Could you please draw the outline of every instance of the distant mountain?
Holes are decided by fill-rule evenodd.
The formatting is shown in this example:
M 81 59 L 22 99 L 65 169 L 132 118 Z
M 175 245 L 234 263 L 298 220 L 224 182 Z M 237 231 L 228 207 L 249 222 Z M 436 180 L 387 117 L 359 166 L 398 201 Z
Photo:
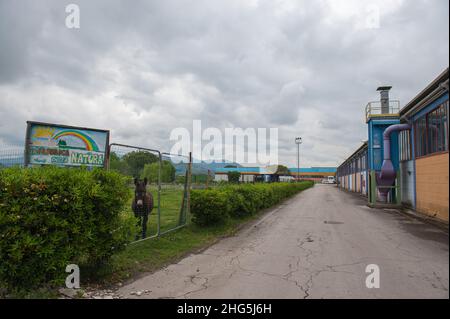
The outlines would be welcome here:
M 242 167 L 240 164 L 232 162 L 216 162 L 208 163 L 203 161 L 199 162 L 194 160 L 192 166 L 192 174 L 196 175 L 203 174 L 208 174 L 208 169 L 212 175 L 216 171 L 214 170 L 225 168 L 225 166 L 229 166 Z M 163 160 L 168 160 L 172 162 L 175 167 L 176 171 L 176 175 L 184 175 L 186 168 L 186 163 L 174 163 L 171 157 L 163 156 Z
M 232 162 L 217 162 L 207 163 L 203 161 L 199 163 L 194 161 L 193 166 L 193 174 L 208 174 L 209 169 L 213 175 L 216 169 L 225 168 L 225 166 L 230 166 L 243 167 L 240 164 Z M 0 167 L 10 167 L 16 165 L 24 165 L 24 160 L 23 151 L 18 154 L 0 154 Z M 176 169 L 176 174 L 181 175 L 185 173 L 185 163 L 173 163 L 172 158 L 163 155 L 163 160 L 167 160 L 172 162 Z
M 0 153 L 0 167 L 9 167 L 19 165 L 19 166 L 23 166 L 24 164 L 24 158 L 23 153 L 21 154 L 6 155 Z

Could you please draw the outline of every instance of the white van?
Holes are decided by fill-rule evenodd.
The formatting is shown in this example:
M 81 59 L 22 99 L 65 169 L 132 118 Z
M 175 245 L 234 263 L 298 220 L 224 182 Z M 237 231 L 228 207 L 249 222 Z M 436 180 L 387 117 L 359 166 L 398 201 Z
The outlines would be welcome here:
M 327 183 L 330 184 L 335 184 L 336 180 L 335 182 L 335 177 L 333 176 L 328 176 L 327 179 Z

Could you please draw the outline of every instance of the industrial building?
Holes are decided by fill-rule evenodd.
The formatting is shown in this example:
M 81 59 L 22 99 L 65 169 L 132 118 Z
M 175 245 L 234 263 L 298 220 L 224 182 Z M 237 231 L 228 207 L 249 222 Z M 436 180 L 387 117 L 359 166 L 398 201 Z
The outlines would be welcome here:
M 348 159 L 344 161 L 337 171 L 337 182 L 339 186 L 350 191 L 359 193 L 367 197 L 367 189 L 368 191 L 367 183 L 368 179 L 367 158 L 367 142 L 364 142 L 362 146 L 357 149 Z
M 262 167 L 246 167 L 224 168 L 219 168 L 214 171 L 215 174 L 214 181 L 228 181 L 228 172 L 237 172 L 241 173 L 240 182 L 253 182 L 262 181 L 266 182 L 283 181 L 292 181 L 298 178 L 302 180 L 311 180 L 317 182 L 321 181 L 329 176 L 336 176 L 336 167 L 322 167 L 300 168 L 289 168 L 290 174 L 285 176 L 276 176 L 276 166 Z
M 378 87 L 381 97 L 380 101 L 368 103 L 366 107 L 366 121 L 368 129 L 368 140 L 340 165 L 337 170 L 337 180 L 340 188 L 359 193 L 367 197 L 369 206 L 409 207 L 420 213 L 427 215 L 448 223 L 449 215 L 449 157 L 448 153 L 449 71 L 448 67 L 408 103 L 400 109 L 400 102 L 388 100 L 390 87 Z
M 240 182 L 254 182 L 258 176 L 264 176 L 265 170 L 260 167 L 231 167 L 229 168 L 218 168 L 214 170 L 214 181 L 218 182 L 223 181 L 228 181 L 228 172 L 240 172 Z
M 301 169 L 294 168 L 290 168 L 289 170 L 291 174 L 294 178 L 297 178 L 297 176 L 302 180 L 310 180 L 316 182 L 320 182 L 323 180 L 328 178 L 329 176 L 336 177 L 336 173 L 337 169 L 336 167 L 312 167 L 310 168 L 299 168 Z

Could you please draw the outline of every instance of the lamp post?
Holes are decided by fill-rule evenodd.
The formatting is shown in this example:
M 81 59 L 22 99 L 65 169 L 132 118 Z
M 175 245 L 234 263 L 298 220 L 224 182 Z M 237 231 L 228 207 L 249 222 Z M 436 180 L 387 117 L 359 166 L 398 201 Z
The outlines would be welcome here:
M 295 142 L 297 145 L 297 170 L 298 168 L 297 173 L 297 183 L 299 180 L 300 169 L 299 160 L 299 148 L 301 143 L 302 145 L 302 139 L 301 137 L 297 137 L 295 138 Z

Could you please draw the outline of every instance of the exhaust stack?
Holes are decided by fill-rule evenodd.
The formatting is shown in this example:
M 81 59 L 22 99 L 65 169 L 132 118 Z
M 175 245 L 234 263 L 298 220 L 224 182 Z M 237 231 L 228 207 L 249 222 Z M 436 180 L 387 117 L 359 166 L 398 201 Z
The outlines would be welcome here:
M 388 114 L 390 113 L 390 109 L 389 104 L 390 104 L 389 97 L 389 92 L 392 87 L 393 86 L 382 86 L 377 88 L 377 92 L 378 90 L 380 93 L 381 110 L 381 114 Z

